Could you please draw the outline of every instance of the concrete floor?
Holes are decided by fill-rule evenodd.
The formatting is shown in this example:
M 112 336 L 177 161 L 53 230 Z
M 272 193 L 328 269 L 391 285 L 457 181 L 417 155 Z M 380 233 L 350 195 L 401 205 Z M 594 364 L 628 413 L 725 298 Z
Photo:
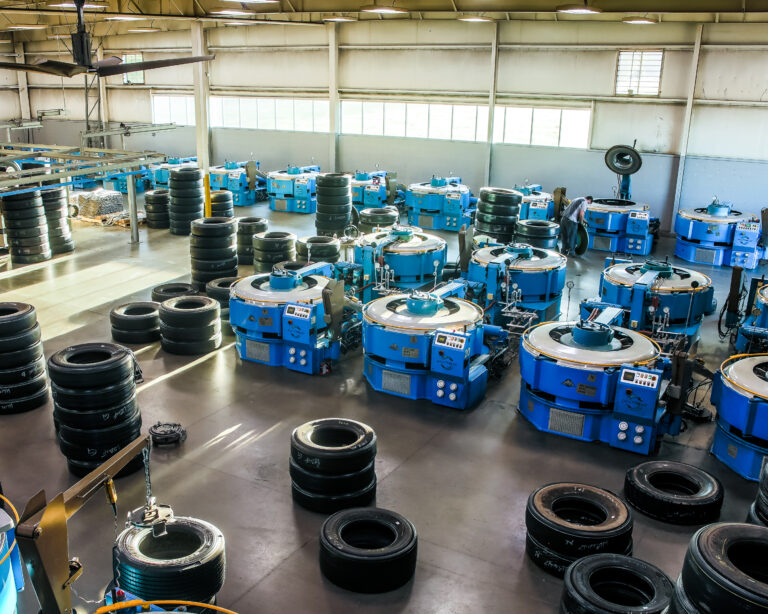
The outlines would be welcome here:
M 645 458 L 597 444 L 593 445 L 539 433 L 516 413 L 520 377 L 516 366 L 489 388 L 486 399 L 472 412 L 460 412 L 376 393 L 368 387 L 361 373 L 359 353 L 347 358 L 328 377 L 313 377 L 239 361 L 229 341 L 220 350 L 199 359 L 165 354 L 156 343 L 137 350 L 145 381 L 139 395 L 145 427 L 158 420 L 181 422 L 188 430 L 188 440 L 179 448 L 153 450 L 151 463 L 153 490 L 159 501 L 172 505 L 177 515 L 196 516 L 218 525 L 227 539 L 227 579 L 218 603 L 243 614 L 301 612 L 406 612 L 431 613 L 557 612 L 562 582 L 539 571 L 524 555 L 524 509 L 528 493 L 539 485 L 554 481 L 583 481 L 621 492 L 625 470 Z M 397 591 L 381 595 L 357 595 L 325 582 L 318 569 L 318 529 L 325 518 L 292 505 L 288 472 L 290 430 L 309 419 L 340 415 L 360 420 L 374 427 L 379 437 L 377 506 L 398 511 L 413 521 L 419 533 L 419 557 L 415 580 Z M 74 343 L 109 339 L 109 309 L 128 300 L 148 300 L 152 286 L 185 277 L 189 272 L 188 239 L 141 228 L 141 244 L 130 246 L 128 231 L 75 224 L 76 253 L 42 264 L 0 272 L 0 300 L 28 301 L 38 307 L 47 355 Z M 75 482 L 56 444 L 50 405 L 26 414 L 0 417 L 0 476 L 5 492 L 20 507 L 41 488 L 51 497 Z M 111 546 L 118 527 L 100 493 L 69 522 L 70 554 L 81 558 L 86 570 L 74 587 L 82 598 L 96 599 L 110 578 Z M 720 465 L 707 451 L 712 425 L 692 426 L 681 438 L 663 443 L 660 458 L 682 460 L 715 473 L 727 488 L 722 520 L 742 521 L 757 488 Z M 635 556 L 658 565 L 673 578 L 678 575 L 687 543 L 695 529 L 666 525 L 635 514 Z M 604 253 L 594 252 L 568 263 L 569 278 L 575 285 L 562 307 L 575 317 L 580 299 L 596 295 Z M 715 317 L 703 325 L 700 354 L 713 369 L 728 355 L 727 345 L 717 338 Z M 144 475 L 136 474 L 118 481 L 120 516 L 143 503 Z M 271 227 L 313 235 L 313 217 L 272 213 Z M 728 291 L 729 269 L 696 268 L 713 276 L 720 305 Z M 37 613 L 37 601 L 30 587 L 20 597 L 22 614 Z M 655 256 L 673 254 L 672 238 L 660 243 Z M 265 204 L 237 214 L 269 215 Z M 454 257 L 456 235 L 446 235 Z M 79 602 L 80 612 L 96 609 Z

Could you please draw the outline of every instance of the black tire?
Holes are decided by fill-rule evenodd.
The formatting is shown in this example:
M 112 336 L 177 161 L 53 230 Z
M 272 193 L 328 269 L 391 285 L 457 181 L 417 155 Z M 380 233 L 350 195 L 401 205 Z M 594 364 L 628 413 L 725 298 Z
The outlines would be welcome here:
M 703 612 L 694 607 L 689 598 L 685 592 L 679 579 L 676 582 L 672 600 L 667 614 L 703 614 Z
M 96 382 L 89 388 L 67 388 L 52 382 L 52 395 L 56 403 L 60 406 L 68 409 L 85 411 L 98 410 L 99 408 L 115 406 L 126 402 L 135 392 L 135 381 L 132 373 L 120 381 L 109 385 L 100 386 Z
M 4 201 L 2 205 L 3 214 L 13 214 L 31 209 L 44 208 L 43 202 L 41 198 L 32 198 L 28 199 L 15 201 Z
M 519 205 L 510 205 L 498 203 L 490 203 L 480 200 L 477 205 L 478 209 L 478 213 L 482 213 L 488 215 L 497 215 L 510 217 L 511 216 L 518 216 L 520 211 Z
M 11 246 L 10 251 L 11 256 L 30 256 L 48 254 L 52 253 L 46 237 L 46 242 L 33 247 L 19 247 Z
M 197 247 L 207 249 L 213 249 L 230 248 L 237 247 L 233 236 L 213 237 L 203 237 L 195 235 L 190 236 L 190 247 Z
M 220 318 L 207 325 L 196 327 L 175 327 L 164 324 L 160 324 L 160 333 L 163 340 L 175 342 L 195 342 L 206 341 L 221 333 Z
M 34 264 L 42 262 L 51 259 L 52 255 L 53 255 L 51 250 L 49 250 L 39 254 L 25 255 L 13 255 L 12 253 L 11 259 L 14 264 Z
M 252 252 L 250 253 L 242 253 L 238 252 L 238 266 L 252 266 L 254 263 Z
M 168 204 L 170 199 L 170 192 L 168 189 L 160 188 L 150 191 L 146 192 L 144 197 L 145 203 L 160 204 Z
M 395 208 L 389 207 L 385 207 L 381 208 L 367 208 L 360 211 L 359 216 L 360 223 L 372 225 L 392 225 L 398 222 L 399 218 L 399 213 Z
M 551 575 L 562 578 L 568 568 L 576 559 L 576 557 L 565 557 L 544 546 L 535 540 L 530 534 L 526 534 L 526 554 L 533 563 L 546 572 Z
M 170 229 L 170 221 L 153 221 L 149 220 L 147 224 L 148 228 L 153 229 Z
M 522 202 L 523 194 L 515 190 L 501 188 L 485 187 L 486 188 L 481 188 L 479 197 L 481 201 L 488 203 L 504 205 L 518 205 Z
M 0 400 L 0 415 L 7 415 L 27 412 L 40 407 L 47 403 L 49 394 L 47 386 L 41 390 L 31 395 L 24 397 L 6 400 Z
M 164 202 L 158 203 L 149 201 L 145 203 L 145 213 L 160 213 L 167 214 L 169 211 L 169 202 Z
M 316 218 L 316 226 L 339 226 L 343 227 L 349 224 L 351 217 L 349 213 L 335 215 L 322 213 L 317 213 Z
M 348 590 L 363 593 L 380 593 L 393 590 L 406 584 L 414 575 L 417 561 L 418 539 L 416 529 L 408 519 L 397 513 L 378 508 L 346 510 L 333 515 L 324 522 L 320 531 L 320 568 L 324 576 L 333 583 Z
M 159 326 L 155 328 L 143 330 L 122 330 L 113 326 L 111 329 L 111 335 L 113 340 L 120 343 L 135 345 L 140 344 L 152 343 L 160 339 L 160 330 Z
M 0 369 L 5 370 L 17 368 L 39 360 L 43 355 L 43 347 L 41 342 L 26 348 L 12 352 L 0 353 Z
M 237 265 L 236 264 L 230 269 L 222 269 L 214 271 L 201 271 L 196 269 L 192 269 L 191 274 L 193 284 L 201 294 L 204 293 L 206 285 L 208 282 L 221 277 L 232 277 L 237 275 L 238 273 Z
M 54 245 L 52 249 L 52 253 L 53 255 L 73 252 L 75 248 L 75 245 L 73 241 L 70 241 L 59 244 Z
M 3 213 L 3 217 L 8 221 L 18 221 L 36 219 L 34 220 L 45 221 L 45 211 L 43 205 L 31 206 L 16 210 L 10 210 L 6 209 Z
M 191 267 L 193 271 L 208 272 L 217 272 L 226 270 L 230 270 L 237 267 L 237 259 L 235 255 L 230 258 L 217 260 L 201 260 L 193 258 L 191 260 Z
M 325 418 L 308 422 L 294 429 L 291 436 L 291 456 L 299 466 L 310 471 L 332 475 L 342 475 L 362 470 L 375 458 L 377 441 L 374 431 L 368 426 L 360 422 L 338 418 Z
M 176 223 L 175 224 L 172 219 L 169 225 L 170 234 L 181 236 L 186 236 L 190 234 L 190 229 L 188 225 L 186 226 Z
M 151 296 L 153 302 L 160 303 L 171 298 L 182 296 L 196 295 L 197 291 L 189 284 L 182 282 L 173 282 L 160 285 L 153 288 Z
M 231 286 L 241 278 L 235 277 L 227 277 L 225 278 L 220 278 L 210 281 L 206 284 L 206 295 L 224 305 L 229 303 L 230 293 Z M 223 313 L 221 317 L 223 318 Z
M 11 384 L 6 384 L 0 385 L 0 403 L 13 400 L 27 397 L 38 393 L 47 387 L 47 377 L 45 371 L 23 381 Z
M 191 223 L 192 235 L 203 237 L 233 237 L 236 231 L 236 224 L 233 218 L 219 217 L 209 217 L 196 220 Z
M 351 195 L 340 196 L 318 195 L 317 204 L 318 211 L 323 211 L 325 207 L 335 207 L 339 208 L 344 207 L 351 207 L 352 202 Z
M 283 252 L 294 249 L 296 240 L 296 235 L 289 232 L 283 232 L 269 231 L 267 232 L 258 233 L 253 236 L 253 248 L 262 252 Z
M 322 514 L 331 514 L 340 510 L 367 506 L 375 500 L 377 483 L 375 478 L 364 487 L 357 491 L 334 494 L 326 494 L 308 491 L 301 488 L 294 482 L 292 482 L 292 497 L 294 502 L 305 509 Z
M 229 203 L 233 202 L 233 195 L 231 191 L 225 190 L 215 190 L 210 192 L 211 203 Z
M 723 487 L 717 478 L 698 468 L 687 464 L 670 461 L 647 461 L 628 470 L 625 476 L 624 491 L 627 501 L 636 509 L 646 515 L 664 522 L 687 525 L 713 523 L 719 516 L 723 501 Z
M 756 502 L 753 502 L 749 509 L 745 522 L 748 523 L 760 526 L 764 526 L 768 527 L 768 519 L 763 517 L 758 511 Z
M 477 220 L 474 225 L 477 231 L 483 234 L 487 234 L 498 237 L 503 236 L 509 237 L 511 241 L 514 238 L 515 224 L 488 224 Z
M 290 260 L 294 260 L 296 256 L 296 252 L 294 251 L 264 252 L 254 248 L 253 253 L 254 261 L 258 261 L 264 263 L 276 263 Z
M 518 218 L 517 216 L 504 216 L 493 214 L 489 214 L 481 212 L 478 212 L 475 217 L 476 223 L 481 222 L 492 225 L 504 224 L 505 225 L 513 225 L 517 224 Z
M 196 295 L 198 296 L 182 296 L 169 299 L 161 303 L 159 310 L 161 324 L 176 327 L 204 327 L 219 319 L 220 313 L 220 306 L 218 302 L 206 296 Z
M 88 389 L 96 386 L 107 386 L 121 382 L 132 376 L 134 372 L 134 359 L 130 352 L 122 346 L 109 343 L 86 343 L 68 347 L 52 355 L 48 361 L 48 368 L 50 377 L 53 382 L 62 387 Z
M 268 231 L 268 221 L 266 218 L 252 217 L 237 218 L 238 228 L 238 234 L 245 234 L 251 236 L 258 233 Z
M 44 216 L 33 216 L 33 217 L 21 219 L 15 219 L 4 217 L 4 225 L 7 230 L 9 235 L 13 233 L 14 230 L 35 227 L 39 226 L 46 223 Z
M 33 227 L 21 229 L 15 229 L 12 234 L 14 238 L 19 239 L 37 238 L 46 236 L 50 232 L 51 227 L 45 224 Z
M 110 445 L 120 442 L 129 441 L 136 437 L 141 425 L 141 413 L 137 410 L 135 414 L 124 420 L 115 424 L 96 429 L 84 429 L 72 427 L 64 424 L 59 424 L 58 436 L 74 446 L 85 446 Z M 89 460 L 87 457 L 81 460 Z
M 213 351 L 220 347 L 222 341 L 221 334 L 204 341 L 188 341 L 180 342 L 162 338 L 161 343 L 163 350 L 171 354 L 186 355 L 196 355 L 205 354 Z
M 190 247 L 190 255 L 193 260 L 228 260 L 236 257 L 238 253 L 238 249 L 232 245 L 228 247 L 216 248 Z
M 615 145 L 607 151 L 604 158 L 606 164 L 610 170 L 620 175 L 630 175 L 635 173 L 642 167 L 642 158 L 638 152 L 632 147 L 624 145 Z
M 110 322 L 113 328 L 119 329 L 123 331 L 145 331 L 157 328 L 159 325 L 159 308 L 160 304 L 157 302 L 131 302 L 119 306 L 112 309 L 110 313 Z
M 542 238 L 554 238 L 558 236 L 560 231 L 559 225 L 553 222 L 542 220 L 529 220 L 518 220 L 516 228 L 516 234 L 521 237 Z
M 289 473 L 294 484 L 301 490 L 319 494 L 334 495 L 360 491 L 370 485 L 375 479 L 375 473 L 374 460 L 361 470 L 347 474 L 329 475 L 307 470 L 299 465 L 291 458 L 289 462 Z
M 39 324 L 35 324 L 33 327 L 27 330 L 10 336 L 0 337 L 0 352 L 14 352 L 31 346 L 37 343 L 41 340 L 41 330 Z
M 339 205 L 329 204 L 324 204 L 320 203 L 317 207 L 316 213 L 330 215 L 339 215 L 343 214 L 351 216 L 351 213 L 353 208 L 351 204 L 343 204 Z
M 169 180 L 196 181 L 202 181 L 203 175 L 202 171 L 198 168 L 193 166 L 181 166 L 183 167 L 171 169 L 169 176 Z
M 317 196 L 318 200 L 330 197 L 331 198 L 337 198 L 342 197 L 350 199 L 352 195 L 350 187 L 327 187 L 317 186 Z
M 36 325 L 37 320 L 35 307 L 29 304 L 17 302 L 2 302 L 0 305 L 0 337 L 7 337 L 16 335 L 29 330 Z
M 561 614 L 663 614 L 671 602 L 674 586 L 667 576 L 656 567 L 646 562 L 626 556 L 614 554 L 596 554 L 584 557 L 573 563 L 567 570 L 564 577 L 564 585 L 560 608 Z
M 45 368 L 46 362 L 43 356 L 26 364 L 19 366 L 0 370 L 0 387 L 17 384 L 37 377 L 41 374 L 47 373 Z
M 350 186 L 352 178 L 351 175 L 343 173 L 323 173 L 316 176 L 316 183 L 317 187 L 345 187 Z
M 128 401 L 111 407 L 105 407 L 90 411 L 84 411 L 67 409 L 54 403 L 54 417 L 58 424 L 80 429 L 98 429 L 121 423 L 137 415 L 139 410 L 136 393 Z
M 102 463 L 98 461 L 79 461 L 72 459 L 67 459 L 68 470 L 76 477 L 83 477 L 100 466 Z M 144 468 L 144 462 L 141 454 L 139 454 L 120 471 L 116 477 L 119 478 L 127 476 L 139 470 Z
M 59 447 L 61 451 L 68 459 L 88 462 L 95 461 L 103 463 L 129 444 L 140 435 L 140 426 L 133 431 L 128 433 L 126 437 L 122 440 L 113 442 L 103 442 L 83 444 L 75 444 L 67 440 L 65 437 L 59 436 Z
M 335 256 L 339 255 L 340 249 L 340 243 L 338 239 L 322 236 L 309 236 L 300 238 L 296 243 L 296 250 L 297 254 L 306 257 L 311 253 L 314 260 L 328 256 Z

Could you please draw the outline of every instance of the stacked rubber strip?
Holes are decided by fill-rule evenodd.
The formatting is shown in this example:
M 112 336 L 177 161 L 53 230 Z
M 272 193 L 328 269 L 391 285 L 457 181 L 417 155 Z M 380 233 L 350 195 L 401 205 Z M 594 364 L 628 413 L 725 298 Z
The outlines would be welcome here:
M 146 192 L 144 197 L 145 203 L 145 210 L 147 217 L 147 224 L 149 228 L 160 229 L 165 229 L 170 227 L 170 191 L 167 189 L 158 189 Z
M 351 221 L 352 209 L 351 176 L 346 174 L 334 173 L 319 174 L 316 179 L 317 193 L 316 227 L 318 235 L 331 236 L 340 236 Z
M 716 523 L 704 527 L 695 533 L 689 544 L 668 614 L 718 614 L 722 613 L 763 614 L 768 611 L 768 577 L 766 573 L 766 553 L 768 549 L 768 527 L 733 523 Z
M 747 522 L 760 525 L 768 526 L 768 462 L 763 465 L 760 477 L 758 494 L 750 509 L 749 513 L 747 517 Z
M 46 403 L 48 399 L 48 382 L 46 374 L 40 327 L 37 321 L 35 308 L 30 304 L 3 301 L 0 305 L 0 414 L 20 413 L 34 409 Z
M 29 264 L 42 262 L 51 258 L 52 253 L 48 236 L 47 220 L 40 190 L 14 195 L 3 195 L 0 203 L 4 220 L 4 226 L 11 259 L 14 264 Z
M 238 263 L 235 240 L 236 234 L 236 221 L 230 217 L 212 217 L 198 219 L 192 222 L 190 244 L 192 286 L 199 291 L 205 291 L 207 282 L 222 277 L 232 277 L 237 276 Z
M 110 318 L 112 339 L 119 343 L 138 344 L 155 342 L 160 339 L 159 302 L 132 302 L 113 308 L 110 313 Z
M 213 280 L 207 283 L 206 288 L 206 295 L 220 303 L 220 318 L 222 335 L 235 335 L 230 323 L 229 316 L 229 308 L 230 292 L 231 286 L 240 279 L 237 277 L 226 277 Z
M 250 266 L 254 264 L 253 247 L 253 239 L 254 235 L 268 231 L 268 222 L 265 218 L 251 217 L 238 218 L 237 235 L 237 255 L 239 264 Z
M 169 218 L 171 234 L 180 235 L 190 235 L 191 222 L 204 216 L 204 199 L 203 176 L 202 171 L 195 167 L 184 166 L 170 171 L 169 185 L 170 191 L 170 213 Z
M 261 232 L 254 235 L 252 240 L 254 264 L 254 270 L 256 273 L 265 272 L 270 272 L 275 263 L 286 261 L 294 261 L 296 258 L 296 235 L 288 232 L 283 232 L 272 231 L 268 232 Z
M 218 348 L 222 341 L 219 302 L 206 296 L 180 296 L 165 301 L 159 306 L 160 320 L 161 342 L 163 349 L 169 353 L 185 355 L 192 355 L 208 353 Z
M 378 229 L 383 230 L 388 229 L 399 222 L 399 211 L 394 207 L 385 207 L 381 208 L 367 208 L 360 211 L 359 218 L 359 231 L 364 234 L 373 232 Z
M 169 282 L 171 283 L 162 284 L 153 288 L 151 295 L 151 300 L 154 302 L 161 303 L 171 298 L 175 298 L 181 296 L 197 295 L 198 291 L 190 284 L 179 282 Z
M 109 343 L 87 343 L 69 347 L 54 354 L 47 360 L 54 402 L 54 422 L 57 431 L 60 449 L 67 459 L 69 469 L 73 474 L 83 476 L 93 470 L 139 436 L 141 425 L 141 416 L 136 396 L 135 361 L 132 353 L 125 347 Z M 142 467 L 143 462 L 140 454 L 125 468 L 124 475 Z
M 590 485 L 574 483 L 556 483 L 543 486 L 531 493 L 527 502 L 525 519 L 527 531 L 526 540 L 526 552 L 534 563 L 552 575 L 562 577 L 569 565 L 582 557 L 597 553 L 611 553 L 631 556 L 633 543 L 632 538 L 633 520 L 629 508 L 620 498 L 610 492 Z
M 550 221 L 528 219 L 530 220 L 517 220 L 514 242 L 527 244 L 537 248 L 548 249 L 557 249 L 560 229 L 558 224 Z
M 516 191 L 500 188 L 487 187 L 481 189 L 474 224 L 477 234 L 487 235 L 503 243 L 513 242 L 522 199 L 522 194 Z
M 337 263 L 340 258 L 340 244 L 339 240 L 332 237 L 322 236 L 301 237 L 296 243 L 296 253 L 299 260 L 304 261 Z
M 230 218 L 234 217 L 234 213 L 233 194 L 226 190 L 211 191 L 211 217 L 225 217 Z
M 311 421 L 296 428 L 291 435 L 291 446 L 290 471 L 293 500 L 303 507 L 312 511 L 329 514 L 346 508 L 366 506 L 374 500 L 376 492 L 375 460 L 377 443 L 374 431 L 367 425 L 352 420 L 329 418 Z
M 47 223 L 48 237 L 53 255 L 73 252 L 75 247 L 69 224 L 69 207 L 67 199 L 66 187 L 55 187 L 42 190 L 42 200 Z

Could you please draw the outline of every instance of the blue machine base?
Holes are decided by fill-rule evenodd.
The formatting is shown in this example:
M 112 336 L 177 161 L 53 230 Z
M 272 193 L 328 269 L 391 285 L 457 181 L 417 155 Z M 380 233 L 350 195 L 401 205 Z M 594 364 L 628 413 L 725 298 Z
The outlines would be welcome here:
M 428 212 L 421 210 L 408 209 L 408 222 L 411 226 L 415 226 L 427 230 L 433 230 L 437 229 L 449 231 L 458 232 L 462 226 L 471 226 L 471 219 L 468 213 L 463 213 L 447 214 L 436 212 Z
M 691 242 L 678 235 L 675 248 L 675 256 L 680 258 L 689 262 L 719 266 L 727 264 L 729 253 L 729 248 L 725 246 L 719 246 L 712 244 Z
M 762 467 L 768 457 L 768 448 L 763 448 L 750 443 L 729 432 L 727 424 L 718 422 L 711 450 L 712 454 L 725 465 L 744 478 L 755 482 L 759 481 Z
M 269 208 L 274 211 L 291 212 L 309 214 L 315 213 L 317 204 L 316 198 L 280 198 L 273 196 L 269 196 Z
M 589 238 L 588 245 L 589 249 L 600 251 L 629 253 L 639 255 L 649 255 L 653 246 L 653 238 L 651 234 L 643 235 L 631 235 L 620 233 L 614 233 L 598 231 L 590 231 L 588 234 Z
M 243 360 L 274 366 L 282 366 L 288 369 L 309 374 L 321 374 L 323 363 L 338 360 L 340 353 L 340 343 L 336 342 L 327 347 L 317 348 L 277 338 L 269 338 L 249 336 L 238 329 L 236 333 L 236 346 L 239 356 Z

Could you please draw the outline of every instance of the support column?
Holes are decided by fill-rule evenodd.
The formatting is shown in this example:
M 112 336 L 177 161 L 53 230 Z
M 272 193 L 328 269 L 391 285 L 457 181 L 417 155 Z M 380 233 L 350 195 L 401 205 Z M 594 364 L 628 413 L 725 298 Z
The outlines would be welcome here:
M 16 71 L 17 78 L 18 90 L 21 114 L 21 119 L 31 119 L 31 110 L 28 87 L 27 73 L 23 71 Z M 16 63 L 25 64 L 24 42 L 16 42 L 14 45 L 14 51 L 16 55 Z
M 337 160 L 340 119 L 340 107 L 338 89 L 338 40 L 337 35 L 338 31 L 336 23 L 330 22 L 326 24 L 328 33 L 329 59 L 329 165 L 328 171 L 332 172 L 336 172 L 337 168 Z
M 99 119 L 102 130 L 106 129 L 109 121 L 108 101 L 106 83 L 106 78 L 98 78 L 99 96 Z M 104 59 L 103 48 L 102 46 L 98 46 L 96 52 L 97 60 L 100 61 Z
M 129 210 L 130 229 L 131 237 L 130 243 L 134 244 L 139 243 L 139 235 L 137 209 L 135 182 L 134 169 L 127 170 L 126 181 Z
M 698 74 L 698 70 L 703 29 L 703 24 L 697 24 L 695 44 L 693 52 L 690 81 L 686 104 L 683 127 L 681 138 L 679 163 L 675 188 L 675 192 L 673 210 L 668 230 L 673 231 L 675 221 L 680 205 L 689 140 L 692 117 L 693 106 Z
M 195 114 L 196 142 L 196 152 L 199 168 L 206 174 L 210 166 L 210 136 L 208 110 L 208 101 L 210 93 L 209 82 L 207 72 L 207 62 L 193 63 L 193 83 Z M 192 55 L 208 55 L 207 42 L 202 22 L 195 21 L 191 23 Z
M 491 68 L 488 103 L 488 114 L 487 137 L 484 176 L 484 185 L 490 185 L 491 180 L 493 135 L 495 115 L 496 97 L 498 74 L 498 41 L 499 25 L 496 21 L 492 26 L 491 57 Z

